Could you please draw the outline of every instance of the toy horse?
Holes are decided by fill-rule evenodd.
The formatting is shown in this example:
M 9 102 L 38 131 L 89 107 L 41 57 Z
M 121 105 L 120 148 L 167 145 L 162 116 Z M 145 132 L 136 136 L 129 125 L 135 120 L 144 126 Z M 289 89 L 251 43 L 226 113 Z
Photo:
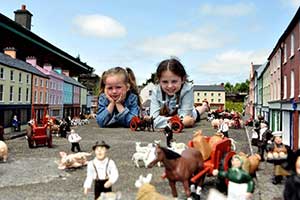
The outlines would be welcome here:
M 176 182 L 179 181 L 183 183 L 185 193 L 189 200 L 191 197 L 191 193 L 189 183 L 193 175 L 202 170 L 203 166 L 203 159 L 201 154 L 199 151 L 192 148 L 189 148 L 183 151 L 181 155 L 175 152 L 163 147 L 157 145 L 151 149 L 148 158 L 147 162 L 147 166 L 151 168 L 158 162 L 161 161 L 165 167 L 166 178 L 168 179 L 172 192 L 173 197 L 175 198 L 177 197 Z M 200 186 L 204 183 L 204 178 L 199 180 L 198 186 Z

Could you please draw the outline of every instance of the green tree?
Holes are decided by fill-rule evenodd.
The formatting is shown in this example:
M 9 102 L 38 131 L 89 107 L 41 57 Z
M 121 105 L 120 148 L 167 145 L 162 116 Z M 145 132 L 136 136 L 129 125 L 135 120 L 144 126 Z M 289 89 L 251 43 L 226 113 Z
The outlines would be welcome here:
M 232 92 L 233 88 L 233 86 L 228 82 L 226 82 L 224 86 L 225 91 L 228 92 Z

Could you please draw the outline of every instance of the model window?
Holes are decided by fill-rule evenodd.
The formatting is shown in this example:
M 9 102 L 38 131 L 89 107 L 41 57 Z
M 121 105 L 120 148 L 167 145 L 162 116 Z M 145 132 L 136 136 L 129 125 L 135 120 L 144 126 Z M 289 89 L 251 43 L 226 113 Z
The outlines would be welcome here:
M 12 69 L 10 72 L 10 80 L 13 81 L 14 81 L 14 71 Z
M 23 88 L 19 87 L 18 96 L 18 101 L 20 102 L 22 98 L 22 89 Z
M 19 83 L 23 82 L 22 81 L 22 73 L 20 71 L 19 76 Z
M 0 68 L 0 79 L 4 79 L 4 68 Z
M 3 89 L 3 85 L 0 85 L 0 100 L 2 103 L 3 99 L 4 92 Z
M 13 86 L 10 86 L 10 92 L 9 101 L 11 101 L 12 103 L 13 99 L 13 91 L 14 93 L 13 88 L 14 90 Z

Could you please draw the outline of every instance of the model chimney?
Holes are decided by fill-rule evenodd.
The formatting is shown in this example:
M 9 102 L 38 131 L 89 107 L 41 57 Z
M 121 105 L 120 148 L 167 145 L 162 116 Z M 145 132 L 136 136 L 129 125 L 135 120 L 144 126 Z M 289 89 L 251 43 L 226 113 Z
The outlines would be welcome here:
M 14 11 L 15 15 L 15 22 L 16 22 L 29 30 L 31 30 L 31 20 L 32 14 L 27 10 L 26 9 L 26 5 L 22 5 L 21 9 L 19 10 Z
M 35 56 L 30 56 L 26 57 L 26 62 L 30 64 L 35 67 L 37 66 L 37 60 Z
M 4 54 L 8 55 L 13 58 L 16 59 L 16 49 L 13 47 L 8 47 L 4 48 Z

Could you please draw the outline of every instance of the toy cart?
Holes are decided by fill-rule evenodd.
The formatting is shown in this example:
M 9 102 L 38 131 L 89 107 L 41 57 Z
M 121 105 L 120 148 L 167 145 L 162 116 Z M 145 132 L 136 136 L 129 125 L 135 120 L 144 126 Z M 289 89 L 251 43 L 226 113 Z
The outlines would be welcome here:
M 37 126 L 35 118 L 35 113 L 33 108 L 32 110 L 32 115 L 34 120 L 33 120 L 34 122 L 31 128 L 31 133 L 27 133 L 27 137 L 29 148 L 33 148 L 35 144 L 35 146 L 39 146 L 41 145 L 48 146 L 48 148 L 51 148 L 52 146 L 52 137 L 49 125 L 48 121 L 47 123 L 48 118 L 46 114 L 46 109 L 44 109 L 44 114 L 42 122 L 43 122 L 42 126 Z
M 231 158 L 236 154 L 235 152 L 231 150 L 231 142 L 232 141 L 227 138 L 223 138 L 223 139 L 215 144 L 214 145 L 212 151 L 208 160 L 204 161 L 204 165 L 203 169 L 191 178 L 191 182 L 195 183 L 202 178 L 203 178 L 207 175 L 212 177 L 212 171 L 215 169 L 226 171 L 231 167 Z M 189 141 L 188 145 L 189 147 L 193 147 L 193 142 Z M 208 143 L 211 137 L 206 137 Z

